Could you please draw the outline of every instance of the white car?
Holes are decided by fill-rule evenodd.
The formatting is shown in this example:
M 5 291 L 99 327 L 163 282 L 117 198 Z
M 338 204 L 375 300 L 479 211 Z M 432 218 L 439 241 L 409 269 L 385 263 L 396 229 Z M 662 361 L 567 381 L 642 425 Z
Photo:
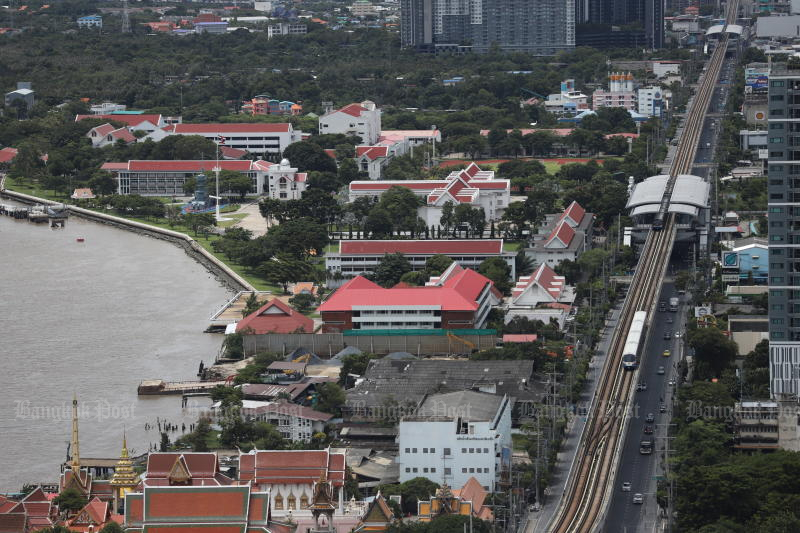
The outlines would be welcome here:
M 643 494 L 639 493 L 635 493 L 632 499 L 632 503 L 637 504 L 643 504 Z
M 627 481 L 622 483 L 622 491 L 625 492 L 630 492 L 631 490 L 631 482 Z

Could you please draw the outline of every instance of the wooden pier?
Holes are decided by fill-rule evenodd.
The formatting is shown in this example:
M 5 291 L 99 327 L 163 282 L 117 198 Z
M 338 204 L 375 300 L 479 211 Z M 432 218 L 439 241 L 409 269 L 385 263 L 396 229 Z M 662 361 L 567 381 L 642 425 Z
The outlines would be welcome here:
M 0 204 L 0 215 L 9 216 L 18 220 L 28 220 L 35 223 L 49 222 L 50 227 L 64 227 L 66 219 L 68 218 L 68 209 L 64 204 L 59 205 L 47 206 L 38 205 L 30 207 Z
M 137 395 L 199 395 L 203 393 L 209 394 L 215 386 L 225 385 L 226 381 L 222 380 L 216 381 L 192 381 L 168 382 L 161 380 L 143 380 L 137 388 Z

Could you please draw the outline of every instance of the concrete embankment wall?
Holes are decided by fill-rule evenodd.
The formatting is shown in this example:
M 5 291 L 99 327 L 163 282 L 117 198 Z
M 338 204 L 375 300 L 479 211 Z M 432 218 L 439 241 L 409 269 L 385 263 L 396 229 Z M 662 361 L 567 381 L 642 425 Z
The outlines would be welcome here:
M 71 205 L 68 205 L 70 212 L 77 216 L 129 230 L 139 232 L 153 237 L 162 239 L 179 245 L 190 255 L 229 285 L 238 290 L 252 291 L 256 290 L 252 285 L 189 236 L 183 233 L 161 228 L 115 216 L 97 212 Z M 56 205 L 60 203 L 9 190 L 1 190 L 0 195 L 28 204 Z

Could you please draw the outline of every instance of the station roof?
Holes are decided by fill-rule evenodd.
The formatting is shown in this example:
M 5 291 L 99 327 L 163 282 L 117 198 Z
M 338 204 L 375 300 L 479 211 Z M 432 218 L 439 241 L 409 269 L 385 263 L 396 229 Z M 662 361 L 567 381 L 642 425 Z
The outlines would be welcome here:
M 695 218 L 699 213 L 699 209 L 708 206 L 709 190 L 709 184 L 699 177 L 693 175 L 683 174 L 678 176 L 670 198 L 669 212 L 689 215 Z M 635 185 L 626 206 L 630 210 L 630 216 L 636 216 L 658 212 L 664 195 L 669 176 L 664 174 L 650 177 Z

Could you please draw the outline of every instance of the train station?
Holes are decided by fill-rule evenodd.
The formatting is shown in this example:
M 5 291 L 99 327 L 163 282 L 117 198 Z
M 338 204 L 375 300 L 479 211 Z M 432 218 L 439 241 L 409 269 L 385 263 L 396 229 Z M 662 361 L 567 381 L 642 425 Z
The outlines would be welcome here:
M 629 215 L 633 220 L 633 228 L 632 235 L 634 242 L 643 242 L 661 208 L 663 203 L 667 202 L 667 213 L 674 213 L 677 231 L 676 242 L 697 242 L 701 250 L 708 247 L 709 206 L 710 184 L 701 177 L 688 174 L 681 174 L 677 176 L 671 191 L 667 192 L 670 175 L 663 174 L 650 177 L 632 186 L 626 206 Z

